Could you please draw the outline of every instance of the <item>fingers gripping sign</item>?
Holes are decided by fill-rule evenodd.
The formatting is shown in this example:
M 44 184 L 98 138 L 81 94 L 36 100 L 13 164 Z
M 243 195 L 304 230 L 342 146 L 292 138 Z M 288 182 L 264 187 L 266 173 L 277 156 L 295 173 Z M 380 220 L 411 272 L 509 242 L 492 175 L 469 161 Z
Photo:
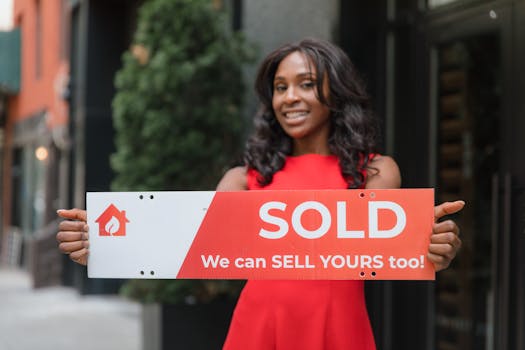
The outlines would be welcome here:
M 89 251 L 88 231 L 88 227 L 86 223 L 87 218 L 87 214 L 85 210 L 77 209 L 72 209 L 68 210 L 58 210 L 57 214 L 61 217 L 68 220 L 62 221 L 59 225 L 59 230 L 56 236 L 57 240 L 59 243 L 59 249 L 64 253 L 69 255 L 72 260 L 82 265 L 87 265 L 87 259 Z
M 461 241 L 459 237 L 459 228 L 453 220 L 439 221 L 445 216 L 456 213 L 463 209 L 465 202 L 463 201 L 456 201 L 454 202 L 446 202 L 436 206 L 434 211 L 435 221 L 429 249 L 428 257 L 430 261 L 434 263 L 436 271 L 442 270 L 448 267 L 456 255 L 461 246 Z

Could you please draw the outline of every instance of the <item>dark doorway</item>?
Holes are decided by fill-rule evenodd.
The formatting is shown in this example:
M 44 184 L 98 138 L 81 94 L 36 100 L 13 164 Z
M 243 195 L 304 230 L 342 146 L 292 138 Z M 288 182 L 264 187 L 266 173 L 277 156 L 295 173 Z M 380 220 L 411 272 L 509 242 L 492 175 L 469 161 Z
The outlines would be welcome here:
M 436 100 L 438 112 L 437 125 L 438 136 L 437 153 L 438 173 L 436 190 L 438 202 L 453 200 L 460 198 L 469 203 L 457 220 L 462 230 L 463 247 L 452 267 L 438 274 L 436 286 L 436 350 L 467 349 L 489 349 L 494 340 L 495 302 L 495 259 L 497 259 L 495 231 L 497 203 L 497 175 L 499 171 L 501 146 L 500 142 L 501 96 L 502 90 L 499 36 L 493 33 L 486 33 L 454 40 L 438 45 L 436 51 L 438 63 L 437 77 L 438 85 Z
M 516 258 L 511 255 L 510 183 L 508 155 L 512 148 L 508 132 L 512 117 L 511 108 L 511 80 L 508 74 L 511 68 L 511 21 L 509 7 L 489 8 L 483 7 L 465 11 L 457 16 L 443 16 L 429 19 L 429 27 L 430 135 L 431 172 L 436 188 L 436 199 L 440 202 L 461 198 L 468 204 L 456 219 L 462 230 L 463 247 L 450 268 L 437 274 L 435 289 L 434 346 L 436 350 L 509 349 L 509 332 L 510 269 L 511 261 Z

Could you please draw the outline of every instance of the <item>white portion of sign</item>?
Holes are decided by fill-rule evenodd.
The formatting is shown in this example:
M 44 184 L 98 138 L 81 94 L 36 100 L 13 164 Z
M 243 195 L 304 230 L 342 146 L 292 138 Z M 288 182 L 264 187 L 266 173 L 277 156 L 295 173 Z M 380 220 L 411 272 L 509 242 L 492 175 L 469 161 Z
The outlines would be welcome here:
M 178 272 L 201 224 L 215 193 L 214 191 L 190 192 L 178 191 L 166 192 L 88 192 L 86 197 L 89 229 L 90 252 L 88 263 L 88 277 L 93 278 L 176 278 Z M 101 229 L 108 235 L 99 235 Z M 112 204 L 115 207 L 108 210 Z

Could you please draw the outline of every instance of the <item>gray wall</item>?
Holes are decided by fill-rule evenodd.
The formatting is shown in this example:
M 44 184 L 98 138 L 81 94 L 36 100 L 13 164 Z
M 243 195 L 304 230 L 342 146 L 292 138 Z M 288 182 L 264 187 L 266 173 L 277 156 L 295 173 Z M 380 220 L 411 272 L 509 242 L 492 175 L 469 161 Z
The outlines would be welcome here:
M 307 36 L 312 36 L 324 39 L 331 39 L 338 26 L 339 0 L 325 0 L 321 2 L 317 0 L 289 0 L 285 1 L 279 0 L 246 0 L 243 4 L 243 30 L 249 39 L 259 43 L 261 48 L 261 54 L 264 55 L 281 44 L 291 41 L 295 41 Z
M 249 41 L 258 45 L 259 54 L 253 65 L 245 70 L 245 80 L 248 88 L 247 95 L 248 95 L 246 112 L 247 118 L 251 119 L 256 108 L 257 102 L 252 91 L 257 68 L 263 57 L 280 45 L 307 37 L 314 37 L 327 40 L 333 40 L 339 25 L 339 11 L 340 7 L 339 0 L 326 0 L 322 1 L 314 0 L 244 0 L 242 7 L 242 30 Z

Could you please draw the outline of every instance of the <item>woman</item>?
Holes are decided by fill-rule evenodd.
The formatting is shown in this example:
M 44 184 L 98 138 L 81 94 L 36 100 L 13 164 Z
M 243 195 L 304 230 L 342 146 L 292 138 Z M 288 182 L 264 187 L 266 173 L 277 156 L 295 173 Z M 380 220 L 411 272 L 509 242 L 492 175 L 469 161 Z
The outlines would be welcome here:
M 313 39 L 307 39 L 296 43 L 283 46 L 268 55 L 261 64 L 256 81 L 256 90 L 261 102 L 261 108 L 255 119 L 255 130 L 247 145 L 244 157 L 244 165 L 230 169 L 218 184 L 217 191 L 299 189 L 400 188 L 401 179 L 398 167 L 392 158 L 375 153 L 375 134 L 367 96 L 351 62 L 341 49 L 327 42 Z M 261 281 L 249 280 L 239 299 L 223 349 L 376 349 L 365 303 L 363 281 Z M 80 221 L 62 221 L 57 238 L 60 243 L 60 249 L 78 263 L 86 264 L 88 251 L 85 210 L 58 211 L 61 217 Z M 461 245 L 458 228 L 452 220 L 434 224 L 428 256 L 438 271 L 447 267 Z M 436 221 L 443 216 L 460 211 L 465 203 L 459 201 L 440 205 L 435 208 Z

